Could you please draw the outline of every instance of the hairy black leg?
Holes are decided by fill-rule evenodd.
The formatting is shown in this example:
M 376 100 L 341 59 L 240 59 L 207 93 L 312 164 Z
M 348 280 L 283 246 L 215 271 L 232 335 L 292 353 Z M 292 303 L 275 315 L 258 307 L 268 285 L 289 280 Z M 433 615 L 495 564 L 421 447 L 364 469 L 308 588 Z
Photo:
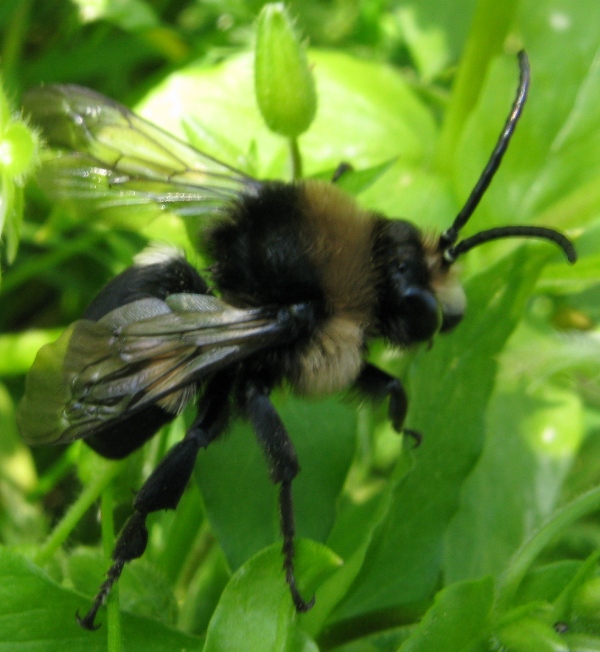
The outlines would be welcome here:
M 279 504 L 280 512 L 280 524 L 283 541 L 282 551 L 284 558 L 283 566 L 293 602 L 297 611 L 302 613 L 308 611 L 314 605 L 314 597 L 308 601 L 303 600 L 298 589 L 294 571 L 295 537 L 295 522 L 292 495 L 292 481 L 299 472 L 299 465 L 293 444 L 269 397 L 269 390 L 258 383 L 249 381 L 242 390 L 241 402 L 244 413 L 250 422 L 267 457 L 272 481 L 280 484 Z
M 304 613 L 310 610 L 316 601 L 314 596 L 308 601 L 304 600 L 299 591 L 296 581 L 294 567 L 295 545 L 295 523 L 292 494 L 292 485 L 291 481 L 281 481 L 279 502 L 280 508 L 280 526 L 283 537 L 283 543 L 282 550 L 284 558 L 284 562 L 283 566 L 286 576 L 286 581 L 289 587 L 293 602 L 296 609 L 299 613 Z
M 113 563 L 107 574 L 107 578 L 100 588 L 89 611 L 83 618 L 77 617 L 79 624 L 86 629 L 91 630 L 98 628 L 94 621 L 100 607 L 104 605 L 113 586 L 120 576 L 125 564 L 142 556 L 147 546 L 148 534 L 146 523 L 147 515 L 156 511 L 176 508 L 191 476 L 198 452 L 221 434 L 227 425 L 229 414 L 229 394 L 231 387 L 230 379 L 217 376 L 209 384 L 199 404 L 197 417 L 187 432 L 185 438 L 170 449 L 142 486 L 133 503 L 134 511 L 123 527 L 112 554 Z
M 408 408 L 408 399 L 402 383 L 393 376 L 368 362 L 363 368 L 355 383 L 355 389 L 377 403 L 389 396 L 389 417 L 395 430 L 399 432 L 403 432 L 413 438 L 416 446 L 420 445 L 422 438 L 421 434 L 414 430 L 403 428 Z

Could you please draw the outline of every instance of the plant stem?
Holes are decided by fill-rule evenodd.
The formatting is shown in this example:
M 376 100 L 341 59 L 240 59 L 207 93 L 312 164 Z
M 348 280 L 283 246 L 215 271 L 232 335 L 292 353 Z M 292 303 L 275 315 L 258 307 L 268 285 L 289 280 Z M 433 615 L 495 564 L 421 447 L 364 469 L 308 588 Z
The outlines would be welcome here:
M 290 138 L 289 142 L 292 160 L 292 176 L 293 180 L 296 180 L 302 178 L 302 160 L 299 147 L 297 138 Z
M 501 610 L 508 608 L 516 593 L 524 576 L 537 556 L 550 541 L 568 526 L 580 518 L 600 508 L 600 486 L 584 494 L 559 510 L 517 550 L 503 575 L 499 580 L 499 586 L 497 600 L 497 608 Z
M 69 446 L 65 451 L 58 459 L 39 479 L 35 487 L 27 496 L 29 500 L 37 500 L 49 493 L 72 469 L 76 461 L 75 450 L 75 446 Z
M 32 0 L 22 0 L 16 5 L 9 24 L 6 29 L 4 41 L 0 58 L 1 58 L 3 67 L 3 73 L 6 80 L 11 86 L 17 81 L 17 68 L 21 55 L 23 45 L 29 24 Z
M 113 495 L 113 485 L 110 481 L 102 493 L 101 509 L 102 538 L 105 557 L 110 561 L 115 539 L 113 515 L 114 504 Z M 107 652 L 122 652 L 122 642 L 118 592 L 118 586 L 114 585 L 108 598 L 107 603 Z
M 438 143 L 436 157 L 436 164 L 439 171 L 450 175 L 454 159 L 454 153 L 466 120 L 473 109 L 481 90 L 490 59 L 500 53 L 513 20 L 517 6 L 517 0 L 506 0 L 502 3 L 495 0 L 479 0 L 476 6 L 464 52 L 457 73 L 452 94 Z
M 98 498 L 106 487 L 118 474 L 122 467 L 122 463 L 111 463 L 84 489 L 76 501 L 69 509 L 50 535 L 35 557 L 35 563 L 42 566 L 50 559 L 67 538 L 76 525 L 85 513 Z

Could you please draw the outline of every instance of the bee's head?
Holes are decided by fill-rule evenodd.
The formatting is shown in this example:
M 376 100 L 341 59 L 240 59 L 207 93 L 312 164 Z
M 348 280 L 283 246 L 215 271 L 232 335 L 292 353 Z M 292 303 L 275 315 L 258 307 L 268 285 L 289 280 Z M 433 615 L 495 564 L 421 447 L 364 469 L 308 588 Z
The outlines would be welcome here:
M 377 242 L 375 258 L 378 262 L 381 281 L 378 297 L 377 321 L 380 334 L 394 344 L 405 347 L 418 342 L 431 340 L 437 332 L 451 330 L 462 319 L 466 303 L 464 292 L 453 270 L 444 264 L 432 245 L 412 223 L 402 220 L 386 220 L 381 222 Z
M 448 332 L 462 320 L 466 304 L 466 298 L 452 265 L 458 257 L 473 248 L 491 240 L 510 237 L 530 237 L 550 240 L 562 249 L 570 263 L 576 262 L 576 253 L 572 244 L 564 235 L 550 228 L 531 226 L 505 226 L 482 231 L 468 238 L 459 241 L 460 232 L 475 210 L 500 164 L 525 103 L 530 77 L 529 63 L 525 51 L 519 53 L 520 81 L 516 97 L 498 141 L 485 168 L 465 204 L 450 227 L 435 239 L 424 237 L 417 227 L 406 221 L 398 220 L 382 222 L 376 242 L 375 258 L 379 263 L 382 281 L 380 289 L 377 319 L 380 334 L 393 343 L 402 346 L 432 339 L 437 332 Z

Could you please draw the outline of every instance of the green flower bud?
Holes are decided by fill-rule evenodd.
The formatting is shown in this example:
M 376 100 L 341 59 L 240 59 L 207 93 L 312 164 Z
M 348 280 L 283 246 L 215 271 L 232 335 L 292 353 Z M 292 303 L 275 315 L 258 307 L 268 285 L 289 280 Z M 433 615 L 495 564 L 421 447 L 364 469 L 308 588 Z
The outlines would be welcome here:
M 8 100 L 0 82 L 0 234 L 4 247 L 4 254 L 8 262 L 12 262 L 16 254 L 19 236 L 19 230 L 23 213 L 23 191 L 22 184 L 27 174 L 31 172 L 37 162 L 38 150 L 38 138 L 36 133 L 30 129 L 20 117 L 12 114 Z
M 258 18 L 255 57 L 255 88 L 259 107 L 265 121 L 271 130 L 290 138 L 296 138 L 308 128 L 314 118 L 316 111 L 316 94 L 314 82 L 306 57 L 305 52 L 294 30 L 293 25 L 282 3 L 272 3 L 264 6 Z
M 28 173 L 35 164 L 37 153 L 37 139 L 31 130 L 22 122 L 11 122 L 5 129 L 0 138 L 0 164 L 6 173 L 17 180 Z
M 0 83 L 0 168 L 5 177 L 18 182 L 31 171 L 37 162 L 38 148 L 38 141 L 37 134 L 28 127 L 25 122 L 16 115 L 12 114 L 8 100 Z

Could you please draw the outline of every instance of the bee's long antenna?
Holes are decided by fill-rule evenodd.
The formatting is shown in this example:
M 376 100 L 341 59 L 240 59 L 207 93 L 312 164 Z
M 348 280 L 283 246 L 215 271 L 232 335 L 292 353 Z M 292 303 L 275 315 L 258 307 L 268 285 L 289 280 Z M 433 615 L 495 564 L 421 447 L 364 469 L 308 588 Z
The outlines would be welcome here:
M 480 232 L 459 242 L 456 246 L 448 247 L 443 254 L 444 260 L 449 264 L 453 263 L 458 256 L 483 243 L 488 241 L 510 237 L 529 237 L 545 239 L 553 242 L 562 249 L 571 265 L 577 260 L 577 254 L 573 245 L 568 238 L 559 232 L 549 228 L 532 226 L 507 226 L 494 228 Z
M 550 228 L 533 226 L 509 226 L 494 228 L 480 232 L 455 244 L 461 230 L 474 212 L 490 183 L 502 160 L 520 116 L 526 100 L 530 79 L 530 68 L 528 56 L 522 49 L 518 54 L 520 73 L 519 86 L 510 112 L 499 138 L 486 166 L 462 209 L 458 214 L 450 228 L 441 234 L 438 247 L 444 262 L 449 266 L 461 255 L 475 247 L 488 241 L 510 237 L 528 237 L 545 239 L 553 242 L 562 249 L 571 264 L 578 258 L 573 244 L 562 234 Z
M 507 120 L 486 166 L 463 207 L 455 219 L 451 227 L 441 235 L 439 245 L 440 251 L 444 251 L 456 242 L 459 232 L 471 216 L 482 198 L 500 164 L 510 141 L 526 100 L 530 79 L 530 68 L 528 56 L 522 49 L 518 54 L 520 77 L 517 93 Z

